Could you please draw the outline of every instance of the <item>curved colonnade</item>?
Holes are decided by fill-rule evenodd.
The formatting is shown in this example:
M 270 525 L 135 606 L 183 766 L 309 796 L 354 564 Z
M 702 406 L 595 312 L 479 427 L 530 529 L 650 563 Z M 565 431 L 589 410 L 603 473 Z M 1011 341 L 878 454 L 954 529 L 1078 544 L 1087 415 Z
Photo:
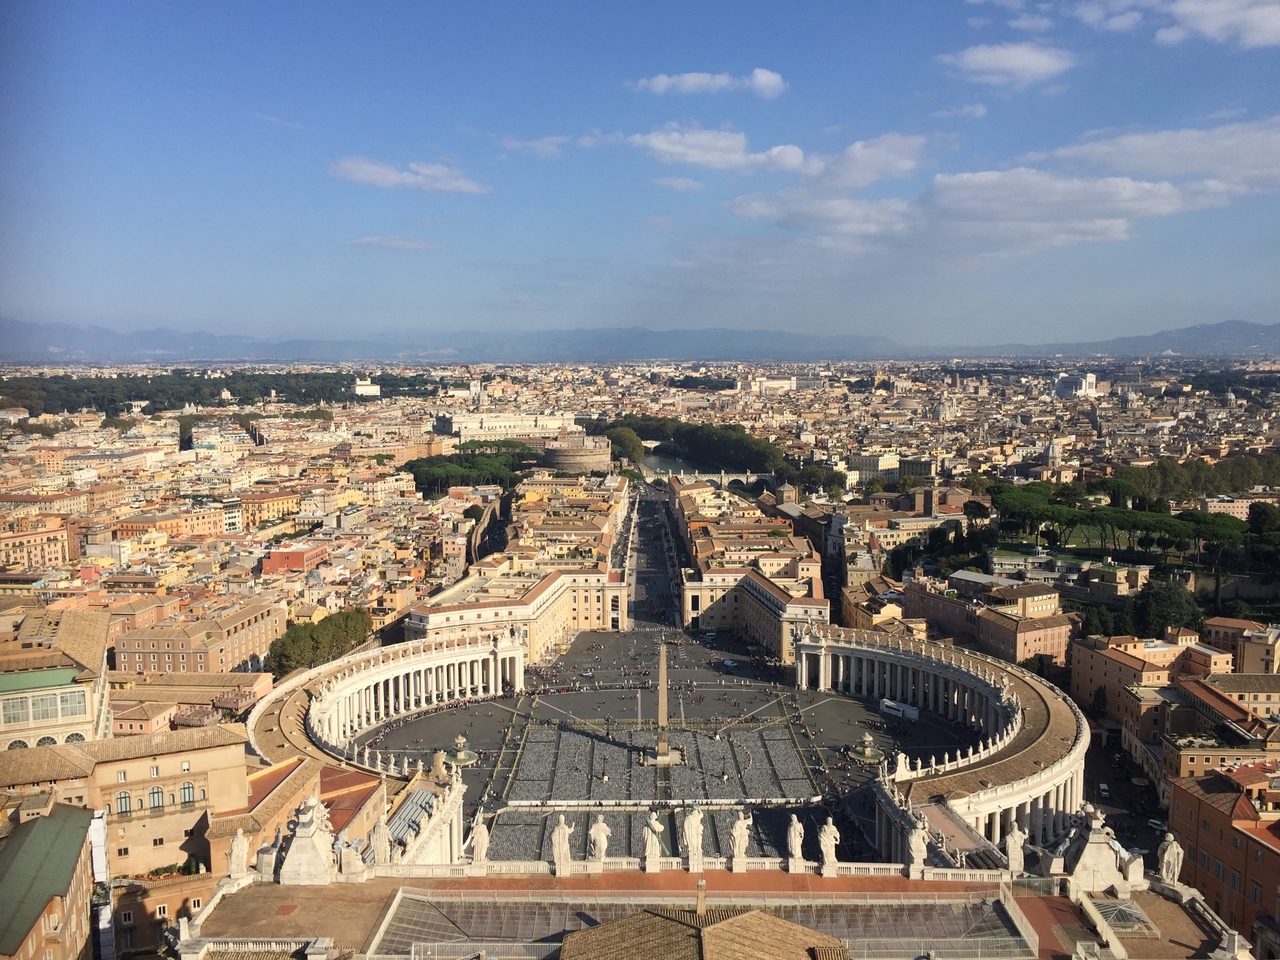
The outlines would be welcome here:
M 887 698 L 910 704 L 953 723 L 963 723 L 979 733 L 983 742 L 963 752 L 912 764 L 900 753 L 894 769 L 882 771 L 877 816 L 877 843 L 882 861 L 905 863 L 910 834 L 924 805 L 940 801 L 976 835 L 998 846 L 1016 821 L 1031 843 L 1047 844 L 1064 833 L 1082 804 L 1084 759 L 1090 736 L 1083 715 L 1055 686 L 1015 666 L 974 652 L 872 632 L 824 626 L 811 629 L 796 638 L 797 686 L 874 699 Z M 404 759 L 362 756 L 353 746 L 361 732 L 446 704 L 524 690 L 524 647 L 506 630 L 484 637 L 412 642 L 348 656 L 289 680 L 256 706 L 249 725 L 252 741 L 257 720 L 274 703 L 306 690 L 305 731 L 315 745 L 331 755 L 374 773 L 406 777 L 412 773 Z
M 1083 801 L 1085 754 L 1089 744 L 1088 724 L 1080 710 L 1056 687 L 1023 669 L 988 656 L 939 644 L 892 637 L 881 633 L 825 626 L 813 628 L 796 639 L 797 685 L 861 697 L 893 699 L 978 731 L 985 740 L 965 755 L 913 766 L 900 754 L 895 769 L 882 777 L 881 803 L 877 815 L 877 842 L 882 860 L 904 861 L 909 837 L 921 805 L 940 801 L 980 837 L 998 846 L 1016 822 L 1032 844 L 1046 844 L 1065 833 Z
M 409 776 L 409 769 L 398 770 L 380 756 L 372 762 L 356 753 L 355 740 L 364 731 L 445 704 L 524 690 L 524 648 L 521 641 L 503 630 L 490 636 L 451 640 L 423 640 L 352 654 L 304 673 L 281 685 L 256 705 L 249 719 L 250 742 L 261 755 L 254 738 L 258 720 L 275 703 L 305 688 L 310 697 L 305 709 L 305 731 L 314 744 L 329 754 L 374 773 Z

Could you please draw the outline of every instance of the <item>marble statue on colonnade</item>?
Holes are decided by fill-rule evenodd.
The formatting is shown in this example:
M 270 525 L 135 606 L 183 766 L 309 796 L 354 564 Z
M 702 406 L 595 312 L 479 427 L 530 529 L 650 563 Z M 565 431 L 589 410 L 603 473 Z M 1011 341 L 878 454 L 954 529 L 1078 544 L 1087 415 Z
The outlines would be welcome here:
M 818 837 L 823 869 L 833 867 L 837 862 L 836 848 L 840 841 L 841 837 L 833 821 L 833 817 L 826 817 L 826 823 L 820 828 Z
M 647 872 L 652 872 L 660 869 L 660 859 L 663 854 L 661 835 L 666 829 L 660 821 L 656 810 L 651 810 L 644 826 L 644 858 L 643 869 Z
M 605 821 L 603 814 L 597 814 L 595 822 L 591 827 L 588 833 L 588 856 L 591 861 L 603 861 L 606 855 L 607 847 L 612 831 Z
M 567 875 L 572 858 L 570 846 L 570 837 L 574 831 L 575 827 L 566 823 L 564 814 L 560 813 L 558 817 L 558 821 L 552 832 L 551 837 L 552 856 L 557 877 Z
M 698 873 L 703 872 L 703 813 L 699 807 L 695 806 L 685 817 L 683 825 L 683 840 L 688 862 L 688 868 L 690 873 Z
M 1178 881 L 1185 855 L 1181 847 L 1172 833 L 1166 833 L 1164 840 L 1158 849 L 1159 867 L 1159 875 L 1162 882 L 1169 885 L 1175 885 Z
M 470 835 L 472 850 L 472 862 L 476 864 L 486 863 L 487 859 L 487 854 L 490 838 L 489 828 L 485 825 L 483 810 L 478 809 L 474 819 Z
M 1005 848 L 1009 869 L 1014 876 L 1022 874 L 1025 868 L 1025 858 L 1024 847 L 1027 837 L 1015 819 L 1011 824 L 1005 838 Z

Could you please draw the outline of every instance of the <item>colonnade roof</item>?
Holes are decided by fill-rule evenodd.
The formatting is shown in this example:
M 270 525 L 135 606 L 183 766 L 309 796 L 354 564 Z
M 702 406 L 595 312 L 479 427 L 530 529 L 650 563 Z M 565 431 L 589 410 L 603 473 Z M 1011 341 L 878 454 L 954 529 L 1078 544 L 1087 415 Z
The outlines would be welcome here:
M 985 791 L 994 786 L 1016 782 L 1033 777 L 1068 754 L 1078 735 L 1076 714 L 1061 694 L 1048 685 L 1034 678 L 1025 678 L 1009 672 L 1010 691 L 1020 699 L 1023 711 L 1023 725 L 1010 744 L 990 757 L 957 770 L 933 775 L 926 774 L 907 782 L 903 790 L 909 802 L 923 802 L 935 796 L 956 799 Z

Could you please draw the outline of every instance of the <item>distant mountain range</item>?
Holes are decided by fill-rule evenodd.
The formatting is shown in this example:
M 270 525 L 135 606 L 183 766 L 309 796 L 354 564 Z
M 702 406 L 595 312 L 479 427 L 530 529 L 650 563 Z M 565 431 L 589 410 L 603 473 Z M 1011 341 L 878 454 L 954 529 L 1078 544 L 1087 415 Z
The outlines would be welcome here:
M 1082 356 L 1147 357 L 1169 354 L 1210 358 L 1280 356 L 1280 323 L 1267 325 L 1241 321 L 1227 321 L 1104 341 L 1075 343 L 907 347 L 882 337 L 849 335 L 823 336 L 721 328 L 658 331 L 639 327 L 508 332 L 472 331 L 411 335 L 397 334 L 353 340 L 294 339 L 276 340 L 161 329 L 123 333 L 96 326 L 30 323 L 0 317 L 0 360 L 23 363 L 236 361 L 387 362 L 418 363 L 475 362 L 596 362 L 659 359 L 719 361 L 736 360 L 820 361 L 957 357 L 1022 357 Z

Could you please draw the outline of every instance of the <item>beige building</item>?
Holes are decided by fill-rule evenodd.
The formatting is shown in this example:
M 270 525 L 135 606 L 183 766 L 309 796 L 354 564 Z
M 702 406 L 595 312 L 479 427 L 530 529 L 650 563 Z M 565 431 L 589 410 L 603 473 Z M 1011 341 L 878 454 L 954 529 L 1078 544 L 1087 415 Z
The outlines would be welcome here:
M 1169 628 L 1165 640 L 1143 639 L 1131 636 L 1080 638 L 1071 644 L 1071 695 L 1082 706 L 1093 706 L 1112 719 L 1117 719 L 1122 689 L 1131 685 L 1164 686 L 1181 675 L 1201 675 L 1231 672 L 1231 654 L 1199 642 L 1199 634 L 1180 628 Z
M 48 795 L 36 798 L 37 804 L 20 807 L 15 825 L 6 821 L 0 836 L 0 960 L 87 960 L 92 954 L 92 897 L 94 885 L 90 828 L 93 817 L 92 811 L 61 804 L 51 804 Z
M 106 677 L 108 640 L 111 618 L 107 613 L 78 610 L 42 611 L 26 614 L 12 640 L 0 642 L 0 746 L 9 750 L 93 741 L 109 735 L 109 709 Z
M 112 874 L 143 874 L 192 859 L 209 867 L 209 849 L 204 833 L 210 816 L 245 807 L 247 792 L 245 756 L 247 737 L 243 725 L 227 724 L 132 736 L 73 745 L 39 747 L 7 754 L 0 768 L 0 787 L 22 796 L 51 790 L 59 802 L 106 811 L 107 851 Z
M 159 623 L 153 626 L 123 633 L 115 644 L 116 670 L 124 672 L 219 673 L 233 671 L 258 671 L 264 664 L 272 642 L 284 634 L 287 627 L 287 609 L 285 603 L 266 600 L 256 600 L 214 611 L 198 619 Z

